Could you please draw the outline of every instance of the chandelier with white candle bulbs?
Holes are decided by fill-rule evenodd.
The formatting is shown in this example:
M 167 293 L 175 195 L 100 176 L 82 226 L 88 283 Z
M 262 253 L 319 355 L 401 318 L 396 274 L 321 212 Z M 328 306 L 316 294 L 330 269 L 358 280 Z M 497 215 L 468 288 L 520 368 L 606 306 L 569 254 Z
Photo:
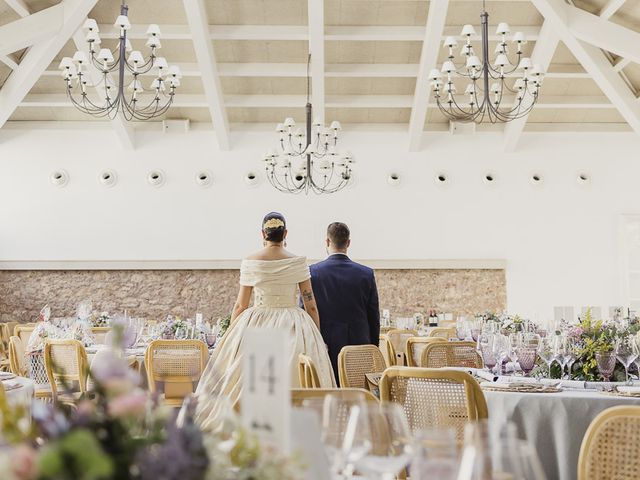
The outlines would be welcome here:
M 312 105 L 309 99 L 309 91 L 310 81 L 309 70 L 311 55 L 309 55 L 307 66 L 307 95 L 305 132 L 297 127 L 293 118 L 286 118 L 283 123 L 277 125 L 276 131 L 279 135 L 279 151 L 274 149 L 265 154 L 266 175 L 272 185 L 282 192 L 308 194 L 310 190 L 318 194 L 336 192 L 347 186 L 352 179 L 352 166 L 355 160 L 350 153 L 340 154 L 336 149 L 341 124 L 334 120 L 327 129 L 319 119 L 312 120 Z
M 432 70 L 429 75 L 433 93 L 440 111 L 450 120 L 461 122 L 481 122 L 486 119 L 492 123 L 508 122 L 527 115 L 537 102 L 544 74 L 538 65 L 533 65 L 530 58 L 523 56 L 522 46 L 526 41 L 522 32 L 516 32 L 511 39 L 515 53 L 510 55 L 507 39 L 510 29 L 508 23 L 499 23 L 496 32 L 499 38 L 495 51 L 495 58 L 490 61 L 488 24 L 489 16 L 485 9 L 483 0 L 483 10 L 481 14 L 481 52 L 477 54 L 471 40 L 476 34 L 473 25 L 464 25 L 461 34 L 464 43 L 462 47 L 461 54 L 464 64 L 457 66 L 454 50 L 458 47 L 457 38 L 450 36 L 445 38 L 444 47 L 448 49 L 449 55 L 441 68 Z M 456 85 L 457 78 L 467 81 L 464 93 L 458 91 Z
M 102 48 L 98 25 L 94 19 L 88 19 L 84 24 L 87 46 L 86 52 L 81 50 L 77 51 L 72 58 L 64 57 L 60 64 L 68 96 L 74 105 L 82 112 L 99 117 L 115 118 L 119 113 L 127 120 L 149 120 L 162 115 L 167 111 L 173 102 L 176 90 L 180 83 L 181 73 L 177 66 L 169 67 L 165 58 L 156 55 L 161 46 L 159 25 L 152 24 L 148 27 L 146 46 L 150 49 L 146 59 L 139 50 L 133 50 L 130 42 L 127 38 L 127 32 L 131 27 L 128 17 L 128 6 L 122 1 L 120 14 L 114 25 L 119 31 L 118 47 L 113 52 L 107 48 Z M 139 77 L 153 71 L 154 78 L 146 89 Z M 93 79 L 89 69 L 97 69 Z M 95 93 L 88 91 L 90 87 L 94 87 Z

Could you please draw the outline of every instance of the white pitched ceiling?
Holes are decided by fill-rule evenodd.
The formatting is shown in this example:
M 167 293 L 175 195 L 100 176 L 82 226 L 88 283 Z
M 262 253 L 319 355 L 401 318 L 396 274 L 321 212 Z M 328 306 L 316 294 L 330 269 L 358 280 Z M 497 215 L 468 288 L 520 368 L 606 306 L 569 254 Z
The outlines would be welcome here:
M 187 3 L 201 4 L 208 18 L 208 31 L 193 27 L 182 0 L 129 0 L 133 46 L 144 51 L 144 33 L 149 23 L 160 23 L 163 34 L 162 55 L 181 66 L 184 76 L 174 107 L 167 113 L 166 118 L 187 118 L 195 122 L 211 122 L 212 113 L 224 130 L 225 116 L 232 130 L 244 124 L 277 122 L 292 114 L 302 121 L 305 101 L 307 55 L 310 49 L 317 52 L 311 73 L 317 90 L 311 94 L 315 103 L 324 102 L 325 121 L 338 120 L 346 124 L 392 123 L 409 125 L 413 111 L 413 143 L 424 118 L 424 129 L 445 130 L 447 122 L 430 99 L 423 114 L 424 85 L 416 80 L 424 77 L 423 48 L 427 48 L 441 63 L 447 53 L 432 41 L 439 35 L 425 35 L 430 2 L 419 0 L 324 0 L 324 12 L 317 10 L 318 0 L 200 0 Z M 603 78 L 611 79 L 618 89 L 625 88 L 622 97 L 637 96 L 640 89 L 640 67 L 637 63 L 637 44 L 628 46 L 622 42 L 640 36 L 640 0 L 573 0 L 578 20 L 607 22 L 607 36 L 592 39 L 598 48 L 610 48 L 614 53 L 604 50 L 606 77 L 587 71 L 562 40 L 555 49 L 546 44 L 543 59 L 550 64 L 539 103 L 519 129 L 574 129 L 595 130 L 612 125 L 618 129 L 628 129 L 629 112 L 620 113 L 620 103 L 612 102 L 611 81 L 603 85 Z M 76 46 L 70 38 L 23 99 L 12 112 L 9 121 L 62 121 L 95 120 L 76 112 L 64 96 L 64 85 L 56 69 L 60 59 L 74 53 Z M 527 54 L 534 52 L 544 17 L 530 0 L 486 0 L 492 31 L 500 20 L 528 34 Z M 470 23 L 478 26 L 482 0 L 449 0 L 442 35 L 458 34 L 461 24 Z M 0 0 L 0 27 L 57 4 L 58 0 Z M 118 13 L 118 1 L 99 0 L 89 15 L 100 23 L 105 45 L 115 46 L 117 33 L 111 25 Z M 4 89 L 9 78 L 16 73 L 27 54 L 25 49 L 0 56 L 0 86 Z M 581 42 L 588 43 L 589 22 L 567 27 Z

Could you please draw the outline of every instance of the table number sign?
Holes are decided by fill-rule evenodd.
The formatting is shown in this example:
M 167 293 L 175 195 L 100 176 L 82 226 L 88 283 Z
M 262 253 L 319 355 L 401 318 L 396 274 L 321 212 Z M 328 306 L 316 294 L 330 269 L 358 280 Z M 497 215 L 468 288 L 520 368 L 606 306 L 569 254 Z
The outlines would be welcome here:
M 290 397 L 291 373 L 289 364 L 290 350 L 290 334 L 287 330 L 271 328 L 248 328 L 244 333 L 242 349 L 243 357 L 243 391 L 241 397 L 242 421 L 246 428 L 258 436 L 263 444 L 277 449 L 287 455 L 290 449 L 290 434 L 291 402 Z

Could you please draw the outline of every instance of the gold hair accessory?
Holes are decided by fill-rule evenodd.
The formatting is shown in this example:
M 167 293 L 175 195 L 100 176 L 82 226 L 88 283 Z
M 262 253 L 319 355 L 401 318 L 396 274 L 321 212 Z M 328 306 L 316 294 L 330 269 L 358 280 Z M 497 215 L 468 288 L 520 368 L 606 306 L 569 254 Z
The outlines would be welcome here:
M 269 229 L 284 228 L 285 226 L 284 222 L 281 220 L 277 218 L 271 218 L 264 223 L 263 228 L 264 229 Z

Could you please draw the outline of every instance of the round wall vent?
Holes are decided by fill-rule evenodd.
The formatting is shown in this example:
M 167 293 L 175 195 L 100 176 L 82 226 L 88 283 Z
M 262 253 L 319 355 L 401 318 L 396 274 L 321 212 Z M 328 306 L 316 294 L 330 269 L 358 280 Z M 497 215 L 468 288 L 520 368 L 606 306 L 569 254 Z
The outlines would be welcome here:
M 448 184 L 449 180 L 448 176 L 446 174 L 442 173 L 438 173 L 434 178 L 434 182 L 439 185 L 443 186 Z
M 259 178 L 258 174 L 252 171 L 248 172 L 244 175 L 244 181 L 248 186 L 252 187 L 257 186 L 259 182 Z
M 387 178 L 387 183 L 392 186 L 399 186 L 401 182 L 399 173 L 390 173 Z
M 496 179 L 496 175 L 490 172 L 488 173 L 486 173 L 483 178 L 483 182 L 488 185 L 492 185 L 496 184 L 497 180 Z
M 156 187 L 162 186 L 165 182 L 165 178 L 164 173 L 160 170 L 153 170 L 148 173 L 147 177 L 147 181 L 149 185 Z
M 591 182 L 591 175 L 585 172 L 579 172 L 576 178 L 578 185 L 582 186 L 586 186 L 590 184 Z
M 69 180 L 69 174 L 64 170 L 57 170 L 50 174 L 50 182 L 54 185 L 58 187 L 63 187 L 67 185 Z
M 107 170 L 100 173 L 99 178 L 100 183 L 106 187 L 110 187 L 114 186 L 117 182 L 117 175 L 115 171 L 109 170 Z
M 195 177 L 196 184 L 202 187 L 208 187 L 212 185 L 213 179 L 211 172 L 207 170 L 205 170 L 197 173 Z
M 536 186 L 540 186 L 544 183 L 544 179 L 542 175 L 539 173 L 535 172 L 530 175 L 529 181 L 531 185 Z

